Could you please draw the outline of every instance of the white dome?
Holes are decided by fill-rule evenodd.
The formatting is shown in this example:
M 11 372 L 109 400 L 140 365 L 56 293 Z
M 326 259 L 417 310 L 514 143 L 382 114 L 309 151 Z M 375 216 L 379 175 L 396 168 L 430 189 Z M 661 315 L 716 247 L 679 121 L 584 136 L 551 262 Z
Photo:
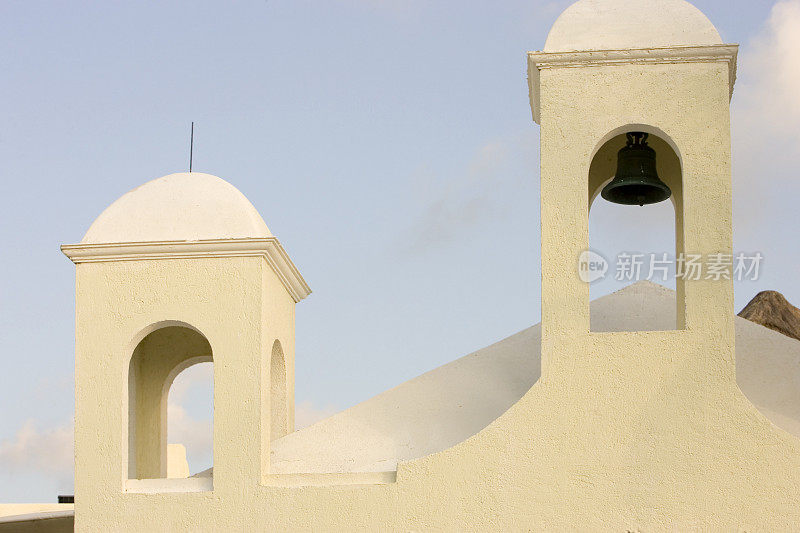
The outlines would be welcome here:
M 724 44 L 715 27 L 701 11 L 684 0 L 580 0 L 569 7 L 561 14 L 551 29 L 544 48 L 545 52 L 636 49 L 681 46 Z
M 80 243 L 156 242 L 161 241 L 191 241 L 213 239 L 248 238 L 263 238 L 272 236 L 264 221 L 249 200 L 235 187 L 218 177 L 201 173 L 177 173 L 155 179 L 125 194 L 108 207 L 92 224 Z

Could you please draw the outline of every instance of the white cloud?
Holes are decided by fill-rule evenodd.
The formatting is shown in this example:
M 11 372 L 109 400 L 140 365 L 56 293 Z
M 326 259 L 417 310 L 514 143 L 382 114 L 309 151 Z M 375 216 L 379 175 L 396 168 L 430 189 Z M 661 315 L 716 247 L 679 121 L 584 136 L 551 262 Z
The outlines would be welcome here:
M 40 429 L 35 420 L 27 420 L 13 437 L 0 442 L 0 471 L 4 476 L 20 474 L 31 478 L 36 474 L 54 481 L 64 494 L 72 490 L 74 465 L 74 432 L 72 423 L 48 429 Z M 193 473 L 209 467 L 213 445 L 212 418 L 192 417 L 184 405 L 172 401 L 168 404 L 169 442 L 185 444 L 188 458 Z M 329 405 L 317 408 L 310 400 L 296 405 L 296 429 L 311 425 L 336 413 L 338 409 Z M 177 383 L 176 397 L 183 399 L 191 386 L 203 383 L 204 370 L 199 370 L 198 375 Z
M 211 418 L 195 418 L 189 415 L 186 409 L 181 405 L 173 403 L 168 403 L 168 443 L 183 444 L 186 449 L 187 459 L 190 468 L 190 472 L 195 473 L 206 469 L 211 466 L 213 454 L 213 422 Z
M 742 50 L 739 63 L 739 78 L 734 95 L 732 121 L 736 230 L 753 238 L 769 231 L 772 224 L 781 223 L 773 218 L 786 207 L 777 205 L 800 192 L 796 183 L 797 169 L 800 165 L 800 72 L 796 54 L 800 46 L 800 0 L 785 0 L 775 4 L 767 22 L 759 32 Z
M 427 199 L 421 213 L 417 216 L 404 240 L 404 250 L 418 253 L 454 241 L 486 221 L 503 215 L 510 190 L 519 185 L 519 174 L 513 166 L 523 159 L 519 154 L 534 145 L 534 141 L 529 134 L 486 143 L 477 150 L 464 170 L 449 180 L 437 182 L 428 172 L 425 176 L 425 185 L 419 196 Z
M 167 429 L 168 433 L 167 442 L 185 445 L 191 473 L 203 470 L 211 466 L 213 455 L 213 364 L 209 362 L 195 365 L 181 372 L 176 378 L 169 391 L 167 413 L 168 420 Z
M 57 480 L 61 486 L 72 486 L 74 459 L 74 449 L 73 428 L 72 424 L 67 424 L 46 430 L 40 430 L 34 420 L 28 420 L 16 434 L 13 438 L 4 440 L 0 444 L 0 470 L 8 473 L 25 472 L 35 472 Z
M 787 133 L 793 136 L 796 141 L 800 132 L 800 70 L 796 54 L 800 47 L 800 0 L 785 0 L 774 4 L 768 22 L 743 51 L 740 60 L 741 79 L 737 92 L 739 119 L 747 124 L 768 128 L 763 133 L 770 133 L 769 139 L 774 140 L 776 134 Z
M 181 372 L 175 379 L 169 390 L 169 402 L 179 404 L 185 401 L 187 396 L 191 393 L 200 390 L 202 394 L 213 394 L 213 363 L 207 362 L 194 365 Z

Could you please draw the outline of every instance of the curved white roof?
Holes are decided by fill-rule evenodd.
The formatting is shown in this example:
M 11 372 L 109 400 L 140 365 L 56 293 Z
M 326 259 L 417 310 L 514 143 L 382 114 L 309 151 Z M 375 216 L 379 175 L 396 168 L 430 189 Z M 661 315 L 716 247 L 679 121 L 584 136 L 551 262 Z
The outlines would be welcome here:
M 684 0 L 579 0 L 564 11 L 554 24 L 549 34 L 544 48 L 544 52 L 557 52 L 591 50 L 611 50 L 634 49 L 680 46 L 724 44 L 715 27 L 701 11 Z
M 395 470 L 398 462 L 415 459 L 449 448 L 479 432 L 515 404 L 540 377 L 541 327 L 537 325 L 495 344 L 429 372 L 331 417 L 271 442 L 271 471 L 278 474 L 346 472 L 376 472 Z M 800 438 L 800 342 L 742 318 L 735 317 L 737 384 L 754 405 L 777 426 Z M 669 330 L 675 327 L 675 297 L 673 291 L 649 282 L 641 282 L 592 302 L 592 325 L 594 331 Z
M 539 380 L 541 369 L 541 326 L 536 325 L 504 340 L 431 371 L 317 423 L 271 442 L 271 472 L 275 474 L 381 472 L 395 470 L 398 462 L 416 459 L 447 449 L 478 433 L 515 404 Z M 800 438 L 800 342 L 782 334 L 735 316 L 737 385 L 758 410 L 783 430 Z M 674 291 L 645 280 L 591 302 L 593 331 L 670 330 L 674 328 L 676 312 Z M 210 469 L 195 476 L 210 476 Z
M 262 238 L 273 236 L 256 209 L 242 193 L 232 185 L 217 176 L 197 172 L 171 174 L 151 181 L 125 194 L 108 207 L 93 223 L 81 241 L 82 244 L 133 242 L 183 241 L 240 238 Z

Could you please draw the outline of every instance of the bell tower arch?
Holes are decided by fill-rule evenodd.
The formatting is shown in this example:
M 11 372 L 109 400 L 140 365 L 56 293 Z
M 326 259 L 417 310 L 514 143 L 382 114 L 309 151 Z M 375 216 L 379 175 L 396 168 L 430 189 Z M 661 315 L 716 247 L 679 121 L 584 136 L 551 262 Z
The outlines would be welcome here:
M 659 258 L 666 254 L 668 259 L 684 257 L 686 252 L 683 245 L 683 178 L 681 156 L 674 143 L 664 132 L 641 124 L 629 124 L 615 129 L 601 139 L 596 148 L 589 167 L 588 188 L 590 215 L 596 224 L 597 213 L 591 210 L 600 204 L 623 204 L 615 207 L 613 213 L 623 217 L 624 224 L 647 224 L 648 232 L 656 230 L 663 239 L 668 231 L 674 238 L 674 248 L 645 249 L 638 252 L 659 252 Z M 675 276 L 676 294 L 674 300 L 675 312 L 673 317 L 664 320 L 660 327 L 666 330 L 685 330 L 684 276 Z M 642 169 L 639 158 L 621 162 L 626 152 L 629 136 L 637 130 L 647 136 L 646 141 L 654 157 L 652 162 L 646 161 Z M 653 193 L 661 195 L 651 199 L 643 209 L 638 203 L 636 188 L 642 178 L 632 174 L 641 174 L 642 170 L 650 173 L 656 178 Z M 630 198 L 603 198 L 602 193 L 614 189 L 616 195 L 633 193 Z M 602 252 L 594 240 L 598 236 L 591 233 L 597 230 L 590 221 L 590 248 Z M 653 227 L 654 223 L 671 223 L 662 215 L 666 209 L 672 220 L 672 228 Z M 619 183 L 633 183 L 629 191 L 620 191 Z M 618 247 L 610 252 L 634 252 L 631 248 Z M 608 277 L 616 275 L 613 265 L 609 265 Z M 628 246 L 618 238 L 617 243 L 621 246 Z M 592 315 L 592 331 L 595 331 L 595 321 Z M 614 257 L 606 254 L 605 259 L 613 261 Z M 647 270 L 642 270 L 642 277 L 647 276 Z M 668 247 L 669 241 L 660 241 Z M 623 322 L 614 320 L 618 326 Z M 651 179 L 646 176 L 644 182 Z
M 589 287 L 577 274 L 577 259 L 588 246 L 588 213 L 592 201 L 601 202 L 600 191 L 609 192 L 610 165 L 617 169 L 617 155 L 630 133 L 636 143 L 644 132 L 670 189 L 676 216 L 676 250 L 703 256 L 732 253 L 731 205 L 730 102 L 735 76 L 737 46 L 723 44 L 712 24 L 695 8 L 682 0 L 637 2 L 578 2 L 563 13 L 550 32 L 544 51 L 529 53 L 530 96 L 534 119 L 541 127 L 542 358 L 544 380 L 551 368 L 565 366 L 593 373 L 605 364 L 584 354 L 607 350 L 622 357 L 634 350 L 646 363 L 649 354 L 662 353 L 666 346 L 693 346 L 687 364 L 702 366 L 701 373 L 734 375 L 733 289 L 731 280 L 695 280 L 678 283 L 678 331 L 617 333 L 591 333 L 589 314 Z M 685 33 L 651 32 L 637 21 L 647 19 L 647 11 L 668 9 L 684 18 Z M 619 32 L 592 32 L 602 21 L 621 27 Z

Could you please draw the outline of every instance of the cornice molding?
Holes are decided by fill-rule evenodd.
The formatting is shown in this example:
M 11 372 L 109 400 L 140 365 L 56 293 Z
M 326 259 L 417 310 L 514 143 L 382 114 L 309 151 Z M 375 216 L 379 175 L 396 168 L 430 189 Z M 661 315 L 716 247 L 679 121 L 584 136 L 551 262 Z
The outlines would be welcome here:
M 247 257 L 263 257 L 271 267 L 295 302 L 299 302 L 311 293 L 310 288 L 276 237 L 256 238 L 184 241 L 142 242 L 97 244 L 85 244 L 63 245 L 60 249 L 74 264 L 107 262 L 170 259 Z
M 528 52 L 528 71 L 529 93 L 534 122 L 539 123 L 540 96 L 539 90 L 540 70 L 560 68 L 574 68 L 639 64 L 711 63 L 716 62 L 727 63 L 729 68 L 730 94 L 732 96 L 737 74 L 738 45 L 724 44 L 720 45 L 695 46 L 618 50 L 577 51 L 573 52 Z

